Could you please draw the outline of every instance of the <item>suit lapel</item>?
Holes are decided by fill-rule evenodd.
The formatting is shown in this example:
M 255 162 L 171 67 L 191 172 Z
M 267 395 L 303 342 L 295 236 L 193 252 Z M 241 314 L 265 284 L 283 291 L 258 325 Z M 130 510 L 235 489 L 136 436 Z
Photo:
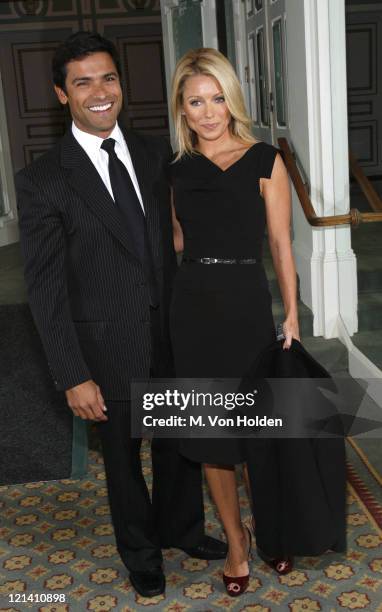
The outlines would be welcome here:
M 76 140 L 70 129 L 65 135 L 62 142 L 61 153 L 61 161 L 62 165 L 70 170 L 68 181 L 81 197 L 85 204 L 134 257 L 139 258 L 135 252 L 133 246 L 134 242 L 131 240 L 126 226 L 98 172 L 86 153 Z

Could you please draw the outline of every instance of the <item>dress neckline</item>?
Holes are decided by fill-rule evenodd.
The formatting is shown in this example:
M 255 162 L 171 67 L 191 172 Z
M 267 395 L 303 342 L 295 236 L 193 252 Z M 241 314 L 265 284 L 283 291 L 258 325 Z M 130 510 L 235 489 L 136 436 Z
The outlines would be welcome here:
M 211 164 L 218 169 L 221 173 L 225 173 L 229 171 L 232 167 L 236 166 L 242 159 L 246 157 L 249 152 L 257 145 L 262 143 L 262 141 L 261 141 L 254 143 L 249 147 L 246 150 L 240 157 L 226 168 L 224 169 L 220 166 L 214 162 L 207 156 L 201 152 L 200 151 L 196 152 L 205 159 Z

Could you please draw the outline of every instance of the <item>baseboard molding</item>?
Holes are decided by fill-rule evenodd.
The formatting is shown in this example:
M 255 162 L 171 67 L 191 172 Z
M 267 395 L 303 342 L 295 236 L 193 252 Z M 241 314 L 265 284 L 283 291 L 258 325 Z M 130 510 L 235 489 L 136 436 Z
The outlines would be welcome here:
M 295 241 L 293 247 L 297 271 L 300 282 L 300 299 L 313 312 L 313 336 L 322 336 L 328 339 L 338 337 L 337 321 L 339 316 L 343 317 L 351 334 L 355 333 L 358 327 L 357 310 L 357 263 L 355 255 L 352 249 L 341 251 L 335 251 L 327 253 L 313 252 L 304 245 Z
M 6 246 L 14 243 L 19 241 L 19 233 L 18 224 L 16 220 L 12 220 L 0 225 L 0 247 Z
M 340 316 L 351 336 L 358 331 L 358 290 L 357 267 L 357 259 L 353 249 L 349 248 L 348 250 L 342 252 L 338 252 L 338 271 L 339 293 L 339 302 Z

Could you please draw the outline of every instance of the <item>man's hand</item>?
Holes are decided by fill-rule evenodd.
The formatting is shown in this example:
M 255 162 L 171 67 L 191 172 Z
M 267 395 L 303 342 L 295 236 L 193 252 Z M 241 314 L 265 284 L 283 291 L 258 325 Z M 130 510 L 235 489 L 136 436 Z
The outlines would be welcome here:
M 106 408 L 99 386 L 92 380 L 89 380 L 65 391 L 68 404 L 75 416 L 79 416 L 83 419 L 88 419 L 96 421 L 106 421 L 108 420 L 105 414 Z

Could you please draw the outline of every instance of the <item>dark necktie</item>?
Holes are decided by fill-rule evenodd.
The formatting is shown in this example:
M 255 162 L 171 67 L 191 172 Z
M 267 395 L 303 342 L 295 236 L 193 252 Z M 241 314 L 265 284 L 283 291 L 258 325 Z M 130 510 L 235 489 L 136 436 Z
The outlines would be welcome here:
M 135 189 L 129 173 L 125 166 L 115 153 L 115 139 L 109 138 L 104 140 L 101 146 L 109 155 L 109 172 L 111 187 L 113 192 L 115 203 L 124 220 L 128 230 L 130 238 L 133 242 L 135 251 L 142 263 L 150 291 L 150 305 L 154 307 L 158 306 L 158 294 L 152 259 L 147 233 L 146 222 L 144 214 Z
M 140 259 L 143 260 L 144 252 L 144 225 L 145 221 L 143 211 L 129 173 L 124 165 L 115 152 L 115 140 L 111 138 L 104 140 L 101 146 L 109 155 L 109 171 L 110 181 L 114 197 L 115 203 L 119 211 L 123 216 L 134 244 L 135 250 Z

